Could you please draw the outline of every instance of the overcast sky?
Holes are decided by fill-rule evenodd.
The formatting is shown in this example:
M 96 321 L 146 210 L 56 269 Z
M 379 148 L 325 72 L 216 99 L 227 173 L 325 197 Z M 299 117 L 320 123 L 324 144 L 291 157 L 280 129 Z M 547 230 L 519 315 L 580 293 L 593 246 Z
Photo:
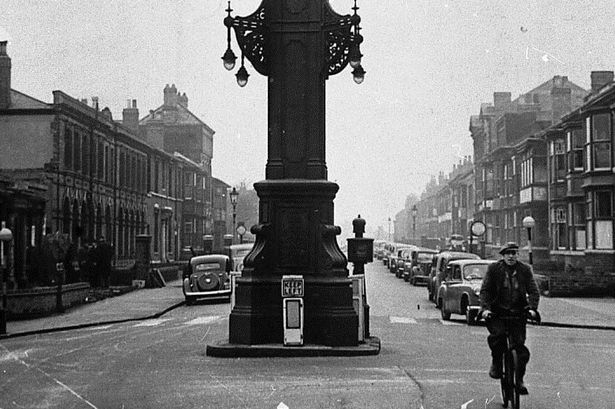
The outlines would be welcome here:
M 451 171 L 460 158 L 473 152 L 468 129 L 470 116 L 478 113 L 481 102 L 491 102 L 495 91 L 510 91 L 514 98 L 556 75 L 566 75 L 575 83 L 588 89 L 591 70 L 615 70 L 615 41 L 612 29 L 615 13 L 612 0 L 549 1 L 545 0 L 463 0 L 358 0 L 363 30 L 363 66 L 367 72 L 364 84 L 355 85 L 349 68 L 327 81 L 327 162 L 330 180 L 341 185 L 335 202 L 336 224 L 342 224 L 344 236 L 352 233 L 345 224 L 359 213 L 366 219 L 369 231 L 380 225 L 386 230 L 387 220 L 403 208 L 407 194 L 421 192 L 432 174 Z M 9 40 L 8 50 L 13 64 L 12 88 L 51 103 L 53 90 L 61 90 L 78 99 L 98 96 L 102 107 L 108 106 L 118 120 L 127 99 L 136 99 L 142 116 L 162 104 L 164 85 L 173 83 L 189 97 L 189 109 L 215 130 L 213 174 L 231 185 L 248 184 L 264 179 L 267 133 L 267 105 L 266 80 L 247 63 L 249 82 L 245 88 L 237 87 L 234 75 L 223 68 L 221 58 L 227 45 L 224 23 L 226 0 L 111 0 L 101 1 L 67 0 L 59 1 L 3 0 L 0 15 L 0 39 Z M 260 0 L 236 0 L 231 3 L 235 15 L 249 15 L 259 6 Z M 353 0 L 331 0 L 332 7 L 340 14 L 352 13 Z M 234 52 L 240 54 L 233 39 Z

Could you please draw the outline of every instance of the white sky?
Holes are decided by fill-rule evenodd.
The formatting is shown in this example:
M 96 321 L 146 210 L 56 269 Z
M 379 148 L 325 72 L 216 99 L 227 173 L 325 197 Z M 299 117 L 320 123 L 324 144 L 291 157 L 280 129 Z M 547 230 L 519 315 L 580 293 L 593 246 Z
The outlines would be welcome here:
M 380 225 L 387 230 L 387 220 L 403 208 L 407 194 L 421 192 L 432 173 L 450 172 L 459 158 L 473 153 L 468 129 L 470 116 L 478 113 L 481 102 L 491 102 L 495 91 L 511 91 L 514 98 L 556 75 L 566 75 L 575 83 L 588 89 L 591 70 L 615 70 L 614 11 L 612 0 L 463 0 L 357 0 L 363 28 L 363 66 L 367 72 L 364 84 L 354 85 L 349 68 L 327 81 L 327 162 L 330 180 L 341 185 L 335 202 L 336 224 L 342 225 L 344 236 L 353 234 L 348 222 L 359 213 L 367 220 L 368 231 Z M 8 39 L 13 68 L 12 88 L 50 103 L 53 90 L 59 89 L 77 98 L 99 97 L 102 108 L 108 106 L 118 120 L 127 99 L 136 99 L 142 116 L 162 104 L 163 86 L 173 83 L 189 96 L 189 109 L 215 129 L 213 175 L 233 185 L 245 182 L 249 185 L 264 178 L 267 132 L 267 104 L 266 81 L 247 63 L 250 77 L 246 88 L 236 86 L 234 72 L 225 71 L 220 58 L 226 49 L 225 0 L 110 0 L 102 1 L 68 0 L 59 1 L 3 0 L 0 16 L 0 39 Z M 233 0 L 233 15 L 249 15 L 259 6 L 260 0 Z M 333 7 L 339 14 L 351 14 L 352 0 L 330 0 Z M 240 55 L 233 35 L 233 50 Z

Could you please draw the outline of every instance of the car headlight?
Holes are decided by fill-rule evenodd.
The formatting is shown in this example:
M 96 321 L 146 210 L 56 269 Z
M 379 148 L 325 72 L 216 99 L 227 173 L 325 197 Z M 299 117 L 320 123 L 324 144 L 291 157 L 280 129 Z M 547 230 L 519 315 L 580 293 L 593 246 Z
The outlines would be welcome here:
M 474 291 L 475 295 L 479 296 L 480 294 L 480 288 L 477 287 L 472 290 Z

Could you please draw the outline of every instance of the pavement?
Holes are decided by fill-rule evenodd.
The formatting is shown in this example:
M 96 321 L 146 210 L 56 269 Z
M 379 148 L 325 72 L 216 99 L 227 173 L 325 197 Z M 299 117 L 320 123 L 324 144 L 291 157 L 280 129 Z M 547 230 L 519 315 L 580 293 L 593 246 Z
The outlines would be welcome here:
M 18 320 L 8 320 L 7 325 L 7 334 L 0 335 L 0 339 L 43 333 L 132 321 L 137 321 L 157 318 L 185 303 L 180 280 L 167 282 L 165 287 L 137 289 L 116 296 L 112 296 L 99 301 L 69 308 L 63 313 L 34 319 Z M 544 326 L 606 330 L 615 331 L 615 298 L 610 297 L 598 298 L 554 298 L 542 296 L 540 302 L 539 310 L 541 314 Z

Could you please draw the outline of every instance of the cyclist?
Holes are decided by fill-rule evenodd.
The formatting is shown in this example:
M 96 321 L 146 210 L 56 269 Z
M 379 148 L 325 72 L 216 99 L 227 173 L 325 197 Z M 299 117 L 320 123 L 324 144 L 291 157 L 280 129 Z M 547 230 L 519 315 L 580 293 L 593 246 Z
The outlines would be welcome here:
M 495 379 L 501 379 L 503 355 L 506 350 L 506 341 L 505 324 L 502 320 L 498 319 L 498 315 L 518 315 L 525 318 L 525 314 L 528 310 L 532 318 L 536 318 L 540 295 L 530 267 L 517 259 L 519 245 L 510 241 L 501 248 L 500 253 L 503 258 L 489 266 L 482 284 L 480 292 L 480 300 L 482 315 L 486 320 L 489 333 L 487 341 L 492 353 L 492 362 L 489 372 L 489 376 Z M 519 393 L 524 395 L 528 393 L 523 381 L 527 363 L 531 354 L 525 345 L 526 335 L 526 323 L 523 319 L 517 322 L 506 322 L 512 336 L 513 346 L 517 351 L 519 358 Z

